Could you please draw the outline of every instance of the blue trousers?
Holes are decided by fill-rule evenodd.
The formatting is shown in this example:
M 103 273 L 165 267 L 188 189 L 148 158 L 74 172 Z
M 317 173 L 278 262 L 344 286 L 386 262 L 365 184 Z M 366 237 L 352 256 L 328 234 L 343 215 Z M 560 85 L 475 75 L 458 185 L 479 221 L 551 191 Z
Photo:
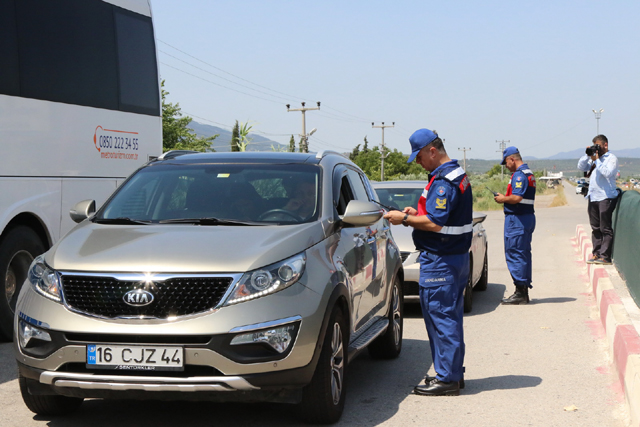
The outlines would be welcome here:
M 532 264 L 531 245 L 532 235 L 535 228 L 536 222 L 534 214 L 517 215 L 505 214 L 504 237 L 504 244 L 506 261 L 508 269 L 516 286 L 526 286 L 531 288 L 532 276 Z
M 465 351 L 463 328 L 463 310 L 464 304 L 463 293 L 469 276 L 469 254 L 439 256 L 432 254 L 422 253 L 419 260 L 421 265 L 420 282 L 420 302 L 429 340 L 431 352 L 437 379 L 445 382 L 458 381 L 462 378 L 464 370 L 463 366 Z

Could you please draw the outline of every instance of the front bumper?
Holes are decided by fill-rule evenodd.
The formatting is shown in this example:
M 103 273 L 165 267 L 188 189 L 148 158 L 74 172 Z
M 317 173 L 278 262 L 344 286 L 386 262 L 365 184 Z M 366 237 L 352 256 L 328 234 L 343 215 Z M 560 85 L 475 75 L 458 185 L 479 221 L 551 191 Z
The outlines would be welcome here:
M 314 357 L 325 313 L 326 299 L 299 283 L 276 294 L 206 313 L 168 321 L 131 319 L 123 320 L 97 319 L 69 311 L 62 305 L 49 300 L 35 293 L 30 286 L 24 286 L 18 302 L 16 329 L 20 319 L 26 319 L 34 325 L 48 332 L 52 338 L 42 354 L 20 347 L 19 338 L 15 340 L 15 352 L 22 376 L 29 379 L 29 388 L 32 394 L 58 394 L 77 397 L 98 397 L 145 398 L 150 395 L 165 396 L 183 393 L 203 395 L 208 400 L 243 400 L 243 396 L 252 396 L 251 400 L 290 401 L 291 397 L 283 397 L 281 390 L 297 390 L 309 383 L 315 370 Z M 178 345 L 184 348 L 184 372 L 97 370 L 87 365 L 87 345 L 101 343 L 120 345 Z M 297 326 L 295 336 L 288 350 L 282 354 L 265 354 L 255 350 L 242 351 L 250 346 L 231 346 L 230 341 L 234 336 L 260 329 L 260 325 L 272 325 L 274 312 L 281 319 Z M 214 397 L 220 392 L 229 392 L 226 397 Z

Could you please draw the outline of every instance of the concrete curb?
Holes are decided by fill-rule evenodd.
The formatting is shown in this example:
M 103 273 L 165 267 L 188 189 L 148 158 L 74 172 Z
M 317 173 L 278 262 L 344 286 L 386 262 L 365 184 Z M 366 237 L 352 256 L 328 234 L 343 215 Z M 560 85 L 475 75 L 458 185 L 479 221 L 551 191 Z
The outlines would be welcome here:
M 614 266 L 600 266 L 592 264 L 586 264 L 589 278 L 589 287 L 596 299 L 601 321 L 605 329 L 610 351 L 622 386 L 629 411 L 632 426 L 640 426 L 640 337 L 637 320 L 639 315 L 638 308 L 635 303 L 629 304 L 630 297 Z M 592 250 L 590 227 L 580 224 L 576 228 L 576 240 L 577 248 L 584 262 L 591 256 Z

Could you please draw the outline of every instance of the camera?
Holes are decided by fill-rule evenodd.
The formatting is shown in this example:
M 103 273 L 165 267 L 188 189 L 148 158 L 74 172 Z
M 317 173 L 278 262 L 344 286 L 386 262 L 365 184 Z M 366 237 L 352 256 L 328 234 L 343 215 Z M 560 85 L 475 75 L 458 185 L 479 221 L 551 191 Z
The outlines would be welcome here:
M 585 152 L 588 156 L 592 156 L 596 154 L 596 152 L 599 156 L 603 154 L 602 153 L 600 145 L 596 144 L 595 144 L 591 146 L 587 148 L 586 148 Z
M 589 183 L 587 182 L 588 183 L 584 183 L 581 188 L 581 194 L 582 196 L 586 196 L 588 192 L 589 188 Z

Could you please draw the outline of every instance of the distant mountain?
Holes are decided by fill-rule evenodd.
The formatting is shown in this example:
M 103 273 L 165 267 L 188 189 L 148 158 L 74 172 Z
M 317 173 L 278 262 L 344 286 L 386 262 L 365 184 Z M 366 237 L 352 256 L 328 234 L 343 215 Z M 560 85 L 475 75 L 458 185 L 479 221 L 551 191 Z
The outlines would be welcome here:
M 213 141 L 212 148 L 218 152 L 228 152 L 232 150 L 230 145 L 232 132 L 215 126 L 207 125 L 193 121 L 188 125 L 198 136 L 209 137 L 218 134 L 220 135 Z M 272 145 L 278 149 L 288 149 L 288 145 L 284 145 L 253 133 L 251 133 L 247 136 L 252 140 L 251 144 L 247 146 L 247 151 L 272 151 Z
M 579 148 L 571 151 L 559 153 L 547 158 L 551 160 L 562 159 L 577 159 L 581 157 L 585 152 L 585 148 Z M 640 158 L 640 147 L 631 149 L 611 150 L 618 158 Z

